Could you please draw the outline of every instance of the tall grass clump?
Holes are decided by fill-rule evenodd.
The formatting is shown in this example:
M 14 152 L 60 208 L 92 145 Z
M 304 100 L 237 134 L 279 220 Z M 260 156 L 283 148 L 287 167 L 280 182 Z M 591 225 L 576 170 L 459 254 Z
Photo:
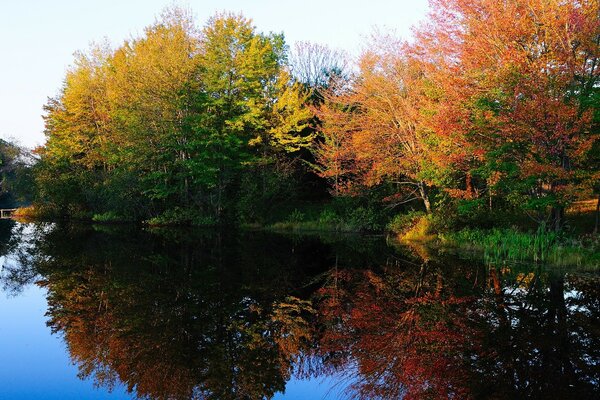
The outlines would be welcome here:
M 489 230 L 471 229 L 464 229 L 457 232 L 445 234 L 442 239 L 462 249 L 479 250 L 483 252 L 484 260 L 489 263 L 510 262 L 531 262 L 558 265 L 596 265 L 600 263 L 600 254 L 593 248 L 586 248 L 581 242 L 566 241 L 560 234 L 548 230 L 542 225 L 534 232 L 522 232 L 515 229 L 493 229 Z
M 438 218 L 433 215 L 429 215 L 420 211 L 412 211 L 405 214 L 399 214 L 392 218 L 390 222 L 387 225 L 387 231 L 393 233 L 401 240 L 414 241 L 429 242 L 436 239 L 439 228 Z

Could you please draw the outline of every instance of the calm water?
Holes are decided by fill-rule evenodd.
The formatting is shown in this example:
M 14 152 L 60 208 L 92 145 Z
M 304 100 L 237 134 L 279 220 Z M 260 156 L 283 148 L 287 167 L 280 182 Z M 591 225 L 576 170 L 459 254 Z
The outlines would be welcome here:
M 380 399 L 600 399 L 600 272 L 521 265 L 488 266 L 417 247 L 411 248 L 386 243 L 385 238 L 291 236 L 252 232 L 223 233 L 181 230 L 142 230 L 86 226 L 24 225 L 2 220 L 0 232 L 0 400 L 9 399 L 345 399 L 349 398 Z

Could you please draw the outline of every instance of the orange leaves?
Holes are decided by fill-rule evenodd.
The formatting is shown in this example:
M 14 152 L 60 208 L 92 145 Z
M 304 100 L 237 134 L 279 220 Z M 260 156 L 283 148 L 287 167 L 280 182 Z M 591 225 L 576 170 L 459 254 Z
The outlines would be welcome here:
M 326 295 L 319 304 L 318 314 L 325 329 L 320 342 L 320 353 L 339 358 L 341 362 L 356 367 L 360 375 L 351 388 L 358 398 L 423 398 L 430 395 L 436 398 L 468 398 L 467 373 L 460 363 L 460 353 L 472 344 L 473 334 L 464 321 L 465 316 L 460 309 L 471 303 L 471 298 L 455 296 L 442 286 L 441 276 L 425 269 L 408 270 L 402 269 L 379 274 L 366 270 L 345 270 L 341 275 L 335 270 L 329 282 L 336 285 L 326 287 Z
M 422 169 L 433 157 L 428 142 L 430 133 L 425 124 L 429 101 L 426 92 L 431 90 L 422 79 L 422 72 L 419 64 L 414 62 L 403 54 L 405 45 L 389 37 L 376 37 L 370 51 L 365 52 L 358 61 L 359 73 L 341 89 L 336 87 L 324 94 L 324 103 L 315 111 L 321 122 L 320 132 L 323 138 L 316 151 L 317 161 L 321 168 L 321 176 L 331 179 L 335 195 L 347 189 L 375 186 L 385 181 L 410 181 L 415 184 L 419 182 Z
M 599 136 L 592 128 L 591 107 L 587 106 L 600 78 L 599 62 L 600 52 L 597 39 L 600 34 L 600 4 L 597 0 L 579 1 L 545 0 L 434 0 L 429 22 L 416 29 L 414 43 L 410 48 L 410 55 L 421 63 L 424 75 L 438 87 L 443 101 L 434 105 L 435 112 L 430 113 L 428 125 L 442 141 L 436 154 L 438 163 L 448 162 L 464 174 L 495 157 L 494 152 L 506 145 L 502 161 L 520 164 L 522 177 L 538 177 L 541 185 L 551 189 L 574 184 L 573 175 L 568 171 L 584 168 L 583 159 Z M 455 197 L 468 198 L 470 194 L 461 189 L 447 188 Z

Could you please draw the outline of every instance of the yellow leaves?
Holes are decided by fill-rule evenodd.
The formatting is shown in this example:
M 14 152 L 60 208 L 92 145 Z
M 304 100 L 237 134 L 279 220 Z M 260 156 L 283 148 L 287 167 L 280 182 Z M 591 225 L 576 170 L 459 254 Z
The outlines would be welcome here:
M 313 117 L 312 113 L 308 107 L 306 107 L 307 95 L 301 91 L 300 85 L 297 84 L 293 85 L 288 84 L 289 76 L 285 73 L 281 73 L 279 80 L 279 95 L 273 107 L 271 127 L 269 130 L 269 137 L 274 146 L 281 148 L 287 152 L 293 152 L 309 146 L 314 141 L 315 134 L 300 135 L 304 129 L 308 127 L 309 120 Z
M 289 357 L 297 356 L 302 346 L 312 338 L 313 331 L 307 319 L 315 312 L 310 301 L 300 299 L 293 296 L 288 296 L 285 300 L 274 304 L 271 320 L 277 328 L 277 333 L 275 336 L 275 341 L 283 354 Z
M 528 274 L 520 273 L 518 274 L 516 280 L 519 288 L 524 289 L 529 289 L 532 284 L 536 278 L 536 277 L 535 273 L 531 272 L 527 273 Z

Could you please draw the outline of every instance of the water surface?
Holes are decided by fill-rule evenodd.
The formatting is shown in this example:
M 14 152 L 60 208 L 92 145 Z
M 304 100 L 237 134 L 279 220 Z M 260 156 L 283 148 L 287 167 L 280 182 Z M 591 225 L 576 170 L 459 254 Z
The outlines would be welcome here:
M 555 269 L 538 265 L 483 264 L 415 246 L 409 247 L 386 241 L 383 237 L 284 235 L 261 232 L 226 232 L 169 229 L 151 230 L 51 224 L 18 224 L 5 220 L 0 226 L 0 254 L 2 258 L 0 305 L 0 399 L 305 399 L 309 398 L 424 399 L 600 398 L 600 273 L 572 268 Z

